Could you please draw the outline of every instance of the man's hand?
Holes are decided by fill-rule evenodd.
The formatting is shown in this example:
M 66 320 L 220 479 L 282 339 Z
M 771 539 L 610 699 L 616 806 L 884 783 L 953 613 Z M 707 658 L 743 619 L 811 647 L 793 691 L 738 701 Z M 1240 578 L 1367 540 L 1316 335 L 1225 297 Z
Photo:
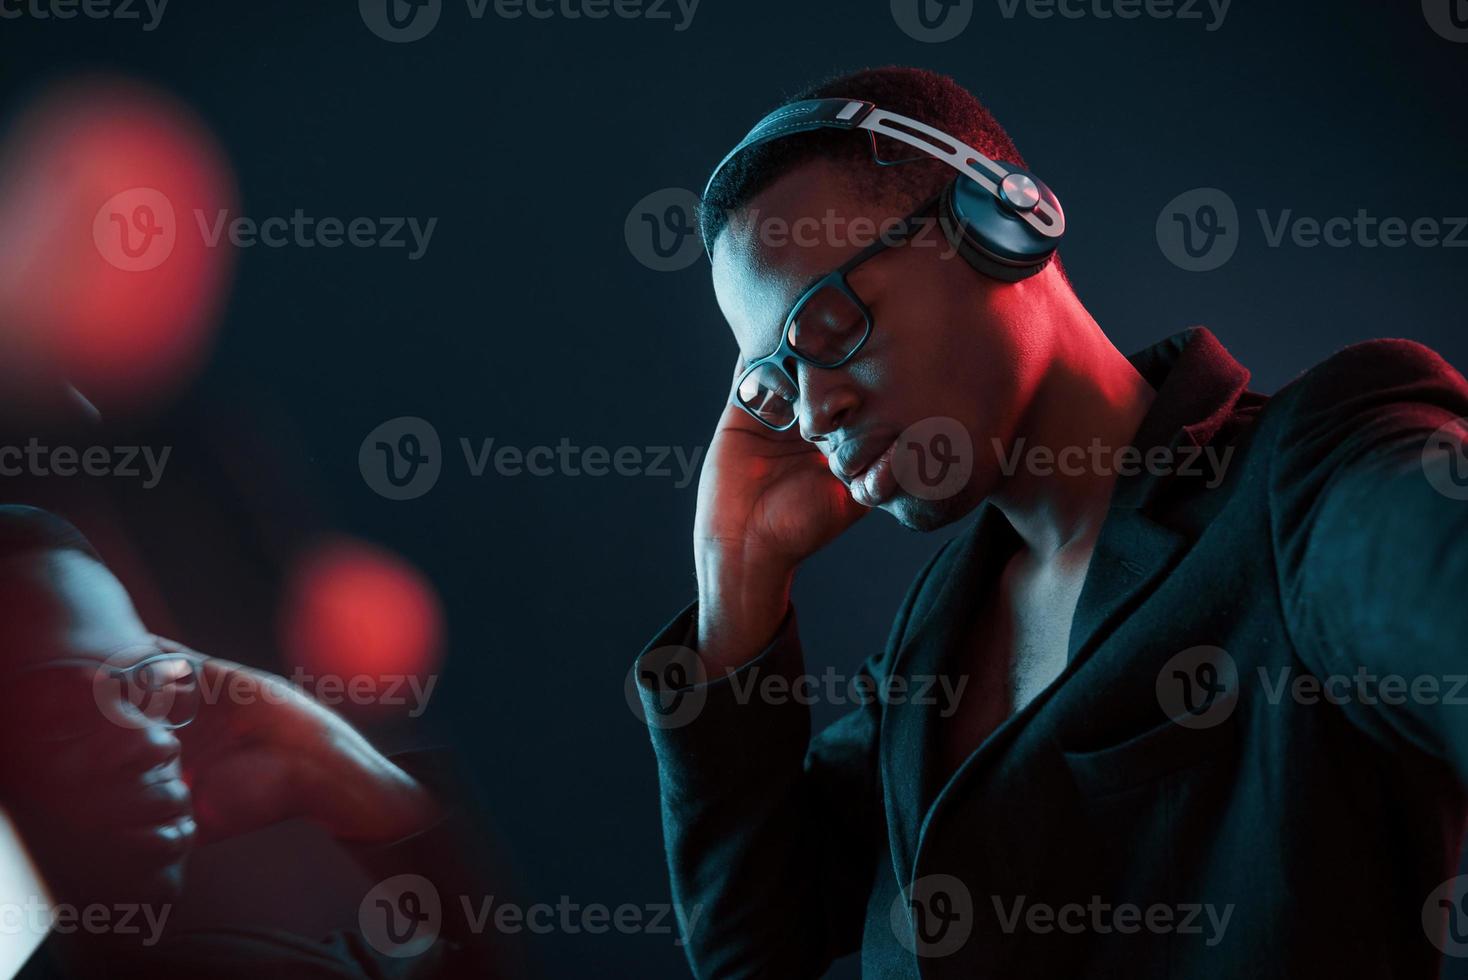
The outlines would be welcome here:
M 798 565 L 856 522 L 866 511 L 830 471 L 824 456 L 794 429 L 779 433 L 765 427 L 731 402 L 721 415 L 701 472 L 694 532 L 694 547 L 700 604 L 698 639 L 701 656 L 717 665 L 733 667 L 754 656 L 772 638 L 787 610 L 791 579 Z M 744 365 L 742 360 L 736 367 L 736 380 Z
M 199 670 L 204 699 L 195 722 L 179 730 L 185 774 L 194 796 L 197 822 L 204 840 L 218 839 L 252 831 L 286 819 L 303 817 L 317 822 L 338 838 L 360 842 L 390 842 L 428 827 L 438 816 L 438 805 L 418 782 L 383 756 L 348 723 L 277 676 L 225 660 L 203 657 Z

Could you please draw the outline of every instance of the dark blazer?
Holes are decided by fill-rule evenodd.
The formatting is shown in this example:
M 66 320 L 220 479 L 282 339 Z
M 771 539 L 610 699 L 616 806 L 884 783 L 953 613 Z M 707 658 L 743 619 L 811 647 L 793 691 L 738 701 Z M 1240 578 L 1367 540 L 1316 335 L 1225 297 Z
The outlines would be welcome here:
M 1437 429 L 1468 413 L 1468 382 L 1433 352 L 1405 340 L 1374 341 L 1344 349 L 1269 398 L 1246 390 L 1248 374 L 1204 328 L 1174 336 L 1130 358 L 1158 392 L 1133 445 L 1232 449 L 1222 483 L 1193 472 L 1120 477 L 1079 598 L 1061 677 L 994 731 L 953 775 L 938 769 L 935 708 L 892 697 L 860 707 L 812 739 L 808 709 L 793 699 L 740 696 L 735 681 L 752 670 L 793 680 L 805 671 L 793 610 L 769 648 L 732 678 L 671 689 L 689 666 L 669 649 L 693 644 L 696 607 L 685 609 L 644 651 L 637 668 L 659 770 L 667 852 L 677 904 L 700 911 L 688 950 L 698 977 L 818 977 L 833 958 L 860 948 L 865 977 L 1099 978 L 1430 977 L 1468 953 L 1468 905 L 1458 873 L 1468 758 L 1468 456 L 1428 448 Z M 973 527 L 947 544 L 919 576 L 896 619 L 886 651 L 864 665 L 872 680 L 957 675 L 975 643 L 976 611 L 1019 539 L 998 510 L 984 504 Z

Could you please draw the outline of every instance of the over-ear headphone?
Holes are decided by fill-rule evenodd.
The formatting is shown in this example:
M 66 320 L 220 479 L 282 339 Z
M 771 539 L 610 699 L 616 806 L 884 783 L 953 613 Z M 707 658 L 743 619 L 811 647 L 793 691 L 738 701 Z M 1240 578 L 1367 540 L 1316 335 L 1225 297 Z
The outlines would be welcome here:
M 704 188 L 705 199 L 719 173 L 739 153 L 752 146 L 797 133 L 826 128 L 868 131 L 876 152 L 876 134 L 904 142 L 953 167 L 959 174 L 940 197 L 939 216 L 950 239 L 970 265 L 985 275 L 1007 282 L 1019 281 L 1041 271 L 1055 251 L 1065 228 L 1065 218 L 1057 197 L 1039 178 L 1007 162 L 995 161 L 962 142 L 915 119 L 878 108 L 875 104 L 857 99 L 831 98 L 794 102 L 764 117 L 718 165 Z

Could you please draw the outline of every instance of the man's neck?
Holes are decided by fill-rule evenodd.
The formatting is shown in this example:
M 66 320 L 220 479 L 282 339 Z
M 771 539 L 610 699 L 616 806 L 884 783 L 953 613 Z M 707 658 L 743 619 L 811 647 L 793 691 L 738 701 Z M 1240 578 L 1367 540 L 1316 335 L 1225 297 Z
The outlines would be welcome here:
M 1116 477 L 1116 452 L 1131 443 L 1156 393 L 1112 343 L 1068 287 L 1054 290 L 1049 298 L 1051 356 L 1035 387 L 1026 412 L 1020 417 L 1008 455 L 1019 464 L 990 498 L 1023 538 L 1029 558 L 1036 562 L 1062 561 L 1074 553 L 1086 561 L 1107 512 Z

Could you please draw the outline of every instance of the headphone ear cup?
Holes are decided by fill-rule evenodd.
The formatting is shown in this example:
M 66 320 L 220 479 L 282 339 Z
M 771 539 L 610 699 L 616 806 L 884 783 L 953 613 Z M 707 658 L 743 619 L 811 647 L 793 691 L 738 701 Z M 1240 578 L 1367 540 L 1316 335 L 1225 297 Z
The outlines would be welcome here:
M 982 274 L 1003 282 L 1018 282 L 1042 271 L 1056 250 L 1056 241 L 1037 232 L 996 197 L 967 176 L 959 175 L 945 190 L 940 200 L 939 213 L 950 242 L 972 267 Z M 1044 183 L 1032 176 L 1042 197 L 1058 208 L 1056 197 Z M 1000 161 L 1010 170 L 1026 173 L 1012 164 Z

